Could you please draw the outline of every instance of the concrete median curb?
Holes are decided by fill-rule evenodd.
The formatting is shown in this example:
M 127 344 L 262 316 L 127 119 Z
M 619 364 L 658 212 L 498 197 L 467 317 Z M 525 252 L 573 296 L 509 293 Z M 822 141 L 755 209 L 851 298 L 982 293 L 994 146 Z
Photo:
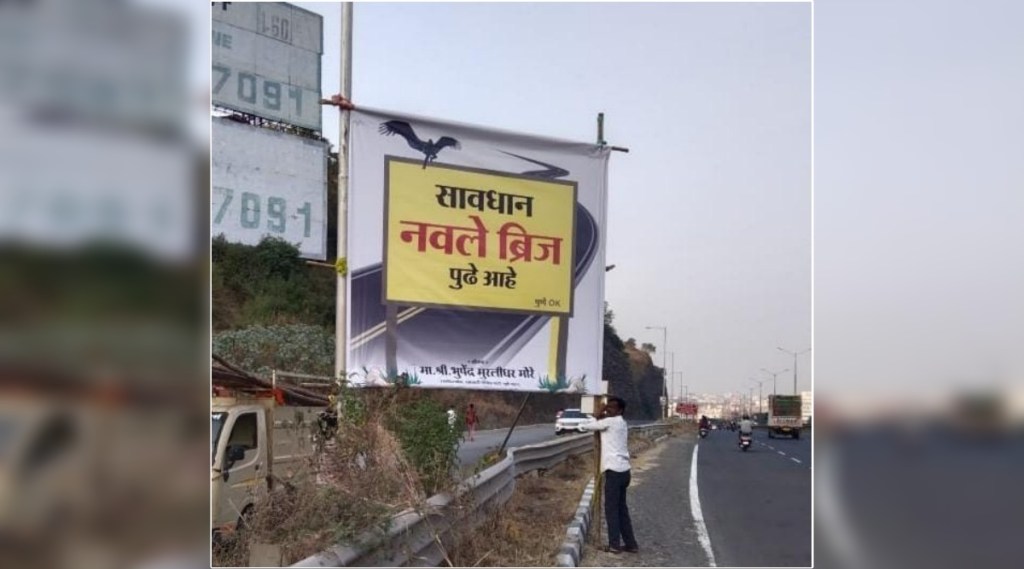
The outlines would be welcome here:
M 566 537 L 556 557 L 557 567 L 577 567 L 582 557 L 582 552 L 592 517 L 592 510 L 595 488 L 595 479 L 591 478 L 582 495 L 574 517 L 567 530 Z

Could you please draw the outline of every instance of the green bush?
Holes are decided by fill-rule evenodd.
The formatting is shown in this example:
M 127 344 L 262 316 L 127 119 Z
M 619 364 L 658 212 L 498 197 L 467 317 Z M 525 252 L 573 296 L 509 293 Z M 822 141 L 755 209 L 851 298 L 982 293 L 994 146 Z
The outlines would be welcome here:
M 398 438 L 407 458 L 417 471 L 428 495 L 432 495 L 445 487 L 451 480 L 451 470 L 458 465 L 458 448 L 463 436 L 464 426 L 462 418 L 458 418 L 454 427 L 449 427 L 446 409 L 437 403 L 427 399 L 417 399 L 398 411 L 391 429 Z
M 240 330 L 235 330 L 216 333 L 213 338 L 213 352 L 245 370 L 264 376 L 269 376 L 272 369 L 333 377 L 334 371 L 335 338 L 332 332 L 321 326 L 299 325 L 254 326 Z
M 333 270 L 312 266 L 306 263 L 295 246 L 280 239 L 266 237 L 256 247 L 227 242 L 221 235 L 212 240 L 213 330 L 237 329 L 255 325 L 290 324 L 308 324 L 333 329 L 335 322 L 335 297 L 336 275 Z

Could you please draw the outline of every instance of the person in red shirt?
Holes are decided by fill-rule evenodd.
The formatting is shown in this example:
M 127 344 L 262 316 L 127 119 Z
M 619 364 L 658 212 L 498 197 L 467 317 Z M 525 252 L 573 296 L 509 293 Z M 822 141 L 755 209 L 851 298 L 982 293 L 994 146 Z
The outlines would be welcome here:
M 478 419 L 474 404 L 470 403 L 465 415 L 465 422 L 469 433 L 470 441 L 473 441 L 476 428 L 478 423 Z

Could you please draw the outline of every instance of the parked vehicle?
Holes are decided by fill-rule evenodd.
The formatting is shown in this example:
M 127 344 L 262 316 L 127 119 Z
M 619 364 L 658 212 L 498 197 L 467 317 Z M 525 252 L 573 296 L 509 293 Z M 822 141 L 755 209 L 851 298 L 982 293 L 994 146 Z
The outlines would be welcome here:
M 595 419 L 592 415 L 584 413 L 581 409 L 566 409 L 562 411 L 556 416 L 555 427 L 555 435 L 561 435 L 568 431 L 576 432 L 584 432 L 577 427 L 581 424 L 594 421 Z
M 92 512 L 95 506 L 95 491 L 87 482 L 95 479 L 98 466 L 95 429 L 99 416 L 85 405 L 56 404 L 43 398 L 4 393 L 0 400 L 0 539 L 16 541 L 44 535 L 57 525 L 68 521 L 68 515 Z
M 790 436 L 795 439 L 799 439 L 802 422 L 801 395 L 769 395 L 768 406 L 769 410 L 767 422 L 769 438 L 774 438 L 778 435 Z
M 315 444 L 332 422 L 327 397 L 319 398 L 308 389 L 290 393 L 278 388 L 276 378 L 268 390 L 266 383 L 246 385 L 236 377 L 229 388 L 218 384 L 218 371 L 215 367 L 213 395 L 211 401 L 211 514 L 214 539 L 220 533 L 235 530 L 242 524 L 259 496 L 283 487 L 283 483 L 309 473 Z

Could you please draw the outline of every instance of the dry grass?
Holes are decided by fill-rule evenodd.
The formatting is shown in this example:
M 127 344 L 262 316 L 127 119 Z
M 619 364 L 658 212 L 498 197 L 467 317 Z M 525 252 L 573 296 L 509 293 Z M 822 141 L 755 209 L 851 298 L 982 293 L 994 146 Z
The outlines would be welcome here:
M 458 541 L 451 554 L 452 566 L 491 567 L 548 567 L 552 565 L 553 557 L 564 539 L 566 528 L 574 514 L 583 490 L 592 475 L 593 463 L 589 455 L 571 458 L 541 475 L 527 475 L 517 480 L 515 494 L 492 517 Z
M 400 443 L 385 426 L 396 409 L 402 409 L 401 397 L 376 396 L 366 401 L 367 420 L 357 425 L 346 425 L 315 462 L 307 465 L 306 475 L 257 502 L 245 530 L 228 536 L 214 547 L 214 566 L 248 566 L 251 543 L 272 544 L 281 548 L 285 566 L 339 543 L 349 543 L 371 529 L 385 529 L 393 514 L 422 505 L 428 496 L 415 470 L 405 459 Z M 520 477 L 513 497 L 480 526 L 455 537 L 456 546 L 451 549 L 448 564 L 455 566 L 550 566 L 577 507 L 582 492 L 593 473 L 593 457 L 589 454 L 565 461 L 549 471 Z M 639 455 L 653 444 L 642 437 L 630 437 L 630 454 Z
M 487 567 L 550 567 L 566 536 L 566 529 L 574 516 L 584 489 L 594 474 L 593 456 L 589 453 L 581 456 L 573 457 L 550 470 L 536 475 L 527 475 L 517 479 L 515 492 L 508 502 L 478 528 L 457 539 L 450 558 L 452 566 Z M 638 436 L 629 438 L 630 455 L 635 458 L 655 445 L 650 439 Z
M 389 401 L 370 409 L 369 417 L 361 425 L 347 425 L 316 459 L 306 466 L 305 474 L 286 486 L 285 490 L 272 493 L 257 502 L 244 530 L 228 536 L 214 548 L 214 566 L 248 566 L 250 545 L 256 543 L 272 544 L 281 547 L 284 564 L 291 564 L 340 542 L 348 542 L 373 528 L 385 528 L 393 515 L 405 509 L 422 504 L 427 497 L 415 469 L 405 460 L 400 443 L 385 426 Z

